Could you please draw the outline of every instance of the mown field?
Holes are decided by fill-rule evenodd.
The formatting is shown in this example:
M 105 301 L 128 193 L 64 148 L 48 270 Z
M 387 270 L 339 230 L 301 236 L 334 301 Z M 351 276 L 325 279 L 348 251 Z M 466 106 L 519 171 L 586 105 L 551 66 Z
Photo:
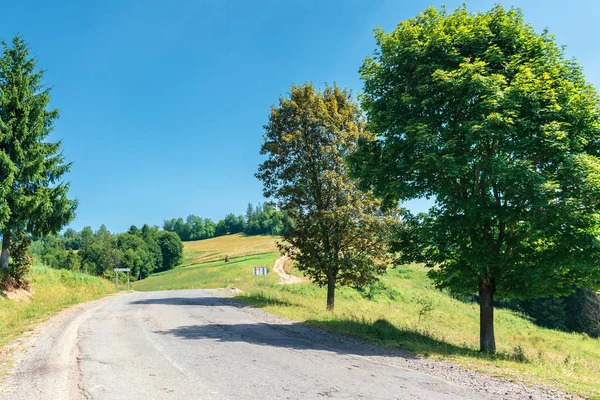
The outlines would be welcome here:
M 3 294 L 0 298 L 0 350 L 22 333 L 33 328 L 37 324 L 49 316 L 63 309 L 75 304 L 100 298 L 115 291 L 114 284 L 104 279 L 90 275 L 63 270 L 52 269 L 37 262 L 32 266 L 28 279 L 31 283 L 31 296 L 22 294 L 18 300 L 9 299 Z
M 152 275 L 148 278 L 134 283 L 134 289 L 140 291 L 146 291 L 199 288 L 221 288 L 234 287 L 244 290 L 250 289 L 258 283 L 263 284 L 262 276 L 258 281 L 252 274 L 252 266 L 267 266 L 271 267 L 279 256 L 276 245 L 277 237 L 267 236 L 246 236 L 242 234 L 236 234 L 203 240 L 184 243 L 184 263 L 175 269 Z M 274 284 L 279 280 L 275 274 L 271 273 L 266 278 L 267 284 Z M 224 261 L 228 254 L 230 258 L 229 262 Z
M 185 243 L 185 265 L 134 284 L 135 290 L 150 290 L 207 287 L 237 287 L 245 291 L 238 298 L 243 301 L 288 318 L 367 340 L 375 344 L 400 348 L 424 356 L 447 359 L 471 369 L 521 382 L 551 386 L 590 397 L 600 399 L 600 340 L 581 335 L 540 328 L 525 316 L 510 310 L 497 309 L 495 317 L 498 352 L 495 356 L 485 356 L 478 352 L 478 305 L 471 302 L 462 302 L 434 288 L 426 276 L 426 269 L 419 265 L 410 265 L 392 269 L 379 284 L 360 290 L 349 288 L 338 289 L 336 296 L 336 310 L 333 314 L 325 312 L 325 290 L 310 283 L 295 285 L 277 285 L 278 278 L 272 273 L 268 274 L 267 286 L 257 286 L 251 272 L 252 265 L 267 265 L 271 268 L 278 255 L 273 237 L 248 237 L 235 235 L 201 241 Z M 228 264 L 222 260 L 228 253 L 232 259 Z

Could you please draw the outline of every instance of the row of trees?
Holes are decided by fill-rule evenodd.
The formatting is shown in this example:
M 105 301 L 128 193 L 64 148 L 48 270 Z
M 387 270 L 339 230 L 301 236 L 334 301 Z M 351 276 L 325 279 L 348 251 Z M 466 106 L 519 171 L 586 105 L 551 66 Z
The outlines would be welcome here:
M 585 80 L 580 65 L 566 57 L 549 33 L 538 34 L 525 22 L 520 11 L 497 6 L 487 12 L 472 14 L 464 6 L 451 13 L 432 8 L 400 24 L 392 33 L 376 30 L 377 48 L 373 57 L 368 57 L 359 71 L 364 82 L 361 110 L 347 90 L 334 86 L 317 93 L 311 84 L 290 87 L 290 94 L 272 108 L 261 151 L 266 157 L 256 176 L 264 182 L 264 193 L 293 218 L 282 234 L 288 244 L 294 247 L 297 267 L 328 288 L 327 307 L 333 309 L 335 284 L 364 285 L 386 270 L 393 249 L 399 263 L 420 262 L 431 268 L 428 274 L 438 288 L 449 288 L 453 293 L 475 294 L 480 304 L 480 350 L 495 352 L 494 299 L 498 297 L 522 299 L 569 295 L 577 288 L 600 289 L 600 101 L 596 90 Z M 415 215 L 403 210 L 401 222 L 394 216 L 399 202 L 422 197 L 433 198 L 434 206 L 426 213 Z
M 592 337 L 600 337 L 600 295 L 593 290 L 585 288 L 578 288 L 574 292 L 567 296 L 538 298 L 517 301 L 517 305 L 516 309 L 525 313 L 533 318 L 537 324 L 548 328 L 572 332 L 586 333 Z M 509 302 L 508 307 L 513 306 Z
M 91 274 L 112 277 L 114 267 L 125 267 L 131 269 L 131 275 L 134 280 L 145 278 L 154 272 L 163 271 L 174 268 L 183 258 L 183 244 L 179 237 L 173 232 L 159 231 L 158 227 L 151 227 L 145 224 L 141 229 L 133 225 L 126 233 L 112 234 L 103 224 L 95 233 L 89 226 L 84 228 L 79 232 L 69 228 L 61 235 L 48 235 L 42 239 L 34 242 L 31 249 L 33 254 L 39 256 L 44 263 L 54 268 L 67 269 L 75 271 L 81 271 Z
M 165 221 L 163 227 L 164 231 L 174 232 L 184 241 L 206 239 L 208 238 L 244 232 L 249 235 L 257 235 L 261 234 L 278 235 L 282 232 L 284 222 L 287 218 L 286 214 L 267 203 L 263 204 L 259 204 L 255 207 L 249 203 L 245 216 L 239 215 L 229 214 L 223 219 L 215 223 L 210 218 L 201 218 L 194 215 L 190 215 L 184 220 L 181 218 L 175 218 Z

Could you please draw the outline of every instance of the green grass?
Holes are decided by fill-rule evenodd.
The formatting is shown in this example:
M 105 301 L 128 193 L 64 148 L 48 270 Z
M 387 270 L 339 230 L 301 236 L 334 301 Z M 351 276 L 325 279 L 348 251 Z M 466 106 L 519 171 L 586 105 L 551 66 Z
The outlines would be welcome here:
M 80 273 L 74 273 L 69 271 L 52 269 L 37 262 L 33 266 L 28 278 L 31 283 L 32 296 L 30 300 L 12 300 L 4 296 L 0 297 L 0 349 L 8 344 L 25 331 L 30 330 L 37 324 L 49 316 L 74 304 L 97 299 L 115 291 L 114 284 L 100 278 Z
M 270 266 L 274 264 L 277 254 L 261 254 L 231 258 L 230 262 L 218 261 L 211 261 L 178 268 L 158 274 L 134 283 L 133 288 L 139 291 L 149 291 L 198 288 L 218 288 L 235 287 L 244 290 L 249 289 L 255 285 L 255 280 L 252 274 L 252 266 L 268 265 Z M 267 283 L 271 284 L 277 282 L 277 277 L 270 273 L 267 277 Z M 262 283 L 262 278 L 258 283 Z
M 280 238 L 273 236 L 262 235 L 250 236 L 241 233 L 237 234 L 202 240 L 187 242 L 184 243 L 184 260 L 183 265 L 194 265 L 208 261 L 223 260 L 227 254 L 232 258 L 250 255 L 272 253 L 277 254 L 277 250 L 276 241 Z
M 250 289 L 258 283 L 263 283 L 263 278 L 256 280 L 252 273 L 252 266 L 272 266 L 279 255 L 275 243 L 277 238 L 272 236 L 246 236 L 242 234 L 238 234 L 184 243 L 184 263 L 175 269 L 152 275 L 148 278 L 134 283 L 133 288 L 139 291 L 147 291 L 200 288 L 219 288 L 234 287 L 244 290 Z M 279 280 L 275 274 L 269 274 L 266 280 L 268 284 L 274 284 Z M 230 262 L 224 261 L 226 255 L 230 256 Z
M 295 285 L 276 285 L 277 279 L 274 273 L 268 276 L 267 286 L 256 287 L 251 271 L 252 265 L 265 265 L 272 267 L 278 255 L 273 245 L 275 238 L 267 237 L 250 238 L 238 235 L 186 243 L 186 259 L 191 260 L 187 265 L 135 283 L 134 288 L 138 290 L 159 290 L 163 289 L 237 287 L 245 291 L 238 299 L 284 317 L 366 340 L 378 345 L 400 348 L 423 356 L 450 360 L 470 369 L 520 382 L 550 386 L 600 400 L 600 340 L 583 335 L 566 333 L 538 327 L 524 315 L 506 309 L 496 309 L 495 322 L 498 351 L 496 355 L 488 356 L 478 352 L 479 313 L 477 304 L 459 301 L 434 288 L 426 275 L 426 269 L 418 265 L 403 266 L 389 271 L 380 284 L 361 290 L 341 288 L 336 291 L 336 310 L 333 314 L 325 311 L 325 290 L 310 283 Z M 261 248 L 263 253 L 233 257 L 230 263 L 223 262 L 224 254 L 234 254 L 242 249 L 247 252 L 249 247 Z M 194 261 L 205 256 L 204 261 Z M 251 239 L 253 246 L 246 246 Z
M 366 340 L 375 344 L 403 349 L 424 356 L 450 360 L 468 368 L 488 374 L 526 383 L 553 386 L 569 392 L 600 399 L 600 340 L 583 335 L 566 333 L 538 327 L 525 316 L 509 310 L 497 309 L 495 315 L 495 326 L 498 351 L 496 355 L 488 356 L 478 352 L 478 304 L 460 302 L 432 287 L 422 266 L 414 265 L 391 271 L 382 280 L 382 284 L 363 291 L 347 288 L 338 289 L 336 293 L 336 312 L 331 314 L 325 311 L 326 292 L 310 283 L 290 286 L 277 285 L 251 290 L 237 297 L 241 300 L 287 318 Z M 433 309 L 429 312 L 419 315 L 428 305 Z

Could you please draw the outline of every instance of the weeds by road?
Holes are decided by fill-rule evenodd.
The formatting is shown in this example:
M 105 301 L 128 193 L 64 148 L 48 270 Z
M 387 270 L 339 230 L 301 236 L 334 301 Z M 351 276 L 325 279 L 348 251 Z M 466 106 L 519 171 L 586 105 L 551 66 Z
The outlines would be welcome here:
M 237 297 L 245 302 L 290 319 L 366 340 L 374 344 L 398 348 L 423 356 L 449 360 L 471 369 L 488 374 L 530 384 L 552 386 L 568 391 L 600 400 L 600 340 L 583 335 L 567 333 L 538 327 L 525 316 L 503 308 L 496 311 L 496 333 L 500 345 L 497 354 L 490 356 L 478 352 L 478 304 L 461 302 L 433 288 L 426 277 L 424 268 L 417 266 L 407 266 L 399 270 L 393 270 L 380 284 L 361 290 L 343 288 L 338 292 L 336 313 L 332 314 L 325 311 L 325 290 L 311 284 L 279 285 L 251 290 Z
M 31 296 L 26 296 L 21 299 L 15 300 L 8 298 L 6 294 L 0 297 L 0 349 L 5 346 L 23 332 L 31 329 L 43 319 L 63 309 L 75 304 L 99 298 L 114 292 L 115 288 L 113 284 L 101 278 L 65 270 L 51 269 L 37 262 L 33 266 L 30 274 L 31 286 Z

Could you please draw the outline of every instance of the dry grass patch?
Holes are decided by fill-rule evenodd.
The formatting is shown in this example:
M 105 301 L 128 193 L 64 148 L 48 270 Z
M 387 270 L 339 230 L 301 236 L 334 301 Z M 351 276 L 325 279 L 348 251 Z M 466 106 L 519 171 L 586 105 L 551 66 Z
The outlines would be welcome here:
M 231 258 L 257 254 L 278 253 L 276 242 L 279 238 L 275 236 L 258 235 L 256 236 L 249 236 L 242 234 L 233 234 L 214 238 L 188 242 L 184 243 L 184 265 L 198 264 L 209 261 L 222 260 L 227 254 Z

